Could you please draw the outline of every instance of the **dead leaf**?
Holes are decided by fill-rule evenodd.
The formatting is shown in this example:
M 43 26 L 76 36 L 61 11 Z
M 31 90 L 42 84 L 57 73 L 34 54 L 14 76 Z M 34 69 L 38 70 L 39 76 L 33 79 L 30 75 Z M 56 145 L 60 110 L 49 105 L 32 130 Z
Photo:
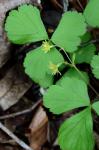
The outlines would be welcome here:
M 21 74 L 19 74 L 16 68 L 16 66 L 14 67 L 12 67 L 4 77 L 1 81 L 0 79 L 0 105 L 4 111 L 5 110 L 6 110 L 12 106 L 17 103 L 24 94 L 24 92 L 25 94 L 30 87 L 31 87 L 32 83 L 30 81 L 26 81 Z
M 31 123 L 29 127 L 29 128 L 31 132 L 29 138 L 31 148 L 33 148 L 35 150 L 41 150 L 41 146 L 47 141 L 47 132 L 48 122 L 48 118 L 45 112 L 41 106 L 40 106 L 37 111 L 33 118 Z

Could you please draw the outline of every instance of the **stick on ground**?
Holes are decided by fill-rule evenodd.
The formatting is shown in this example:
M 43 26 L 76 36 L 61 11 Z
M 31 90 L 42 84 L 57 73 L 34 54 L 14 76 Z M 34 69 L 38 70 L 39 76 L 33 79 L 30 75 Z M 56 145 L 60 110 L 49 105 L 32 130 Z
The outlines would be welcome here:
M 39 101 L 35 103 L 32 107 L 19 112 L 14 113 L 2 116 L 0 116 L 0 120 L 9 119 L 7 118 L 12 118 L 22 115 L 32 112 L 42 101 L 41 98 Z
M 17 143 L 23 148 L 26 150 L 34 150 L 30 148 L 26 143 L 21 140 L 8 129 L 1 123 L 0 122 L 0 126 L 1 130 L 2 130 L 7 134 L 13 139 L 14 139 L 16 143 Z

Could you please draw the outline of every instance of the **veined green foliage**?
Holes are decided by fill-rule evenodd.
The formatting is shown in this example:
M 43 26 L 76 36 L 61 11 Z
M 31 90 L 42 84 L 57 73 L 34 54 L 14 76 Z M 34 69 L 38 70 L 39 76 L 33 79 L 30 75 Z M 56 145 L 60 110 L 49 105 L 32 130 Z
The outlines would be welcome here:
M 94 75 L 98 80 L 99 78 L 99 55 L 94 55 L 94 56 L 91 62 L 92 71 Z
M 86 26 L 84 18 L 82 14 L 75 11 L 71 12 L 71 11 L 64 13 L 62 18 L 58 26 L 51 39 L 53 42 L 54 43 L 58 46 L 62 48 L 66 51 L 68 52 L 72 52 L 76 51 L 81 42 L 81 41 L 80 37 L 85 34 L 86 30 Z
M 44 96 L 44 104 L 48 109 L 49 107 L 50 111 L 56 114 L 59 114 L 70 110 L 76 108 L 85 106 L 89 106 L 90 105 L 90 101 L 87 91 L 87 86 L 85 82 L 81 80 L 74 78 L 65 77 L 60 83 L 59 81 L 59 85 L 52 85 L 48 90 Z
M 46 40 L 48 37 L 47 33 L 46 32 L 45 28 L 41 20 L 40 14 L 39 10 L 35 7 L 34 7 L 31 5 L 26 5 L 26 4 L 21 6 L 17 9 L 19 10 L 13 10 L 10 12 L 8 17 L 7 18 L 5 25 L 5 30 L 7 33 L 8 38 L 12 43 L 19 44 L 24 44 L 38 41 L 42 40 Z
M 63 150 L 92 150 L 94 149 L 94 145 L 93 130 L 93 123 L 91 114 L 91 110 L 89 107 L 85 109 L 81 112 L 66 120 L 61 126 L 59 130 L 58 140 L 61 148 Z
M 86 7 L 84 13 L 84 14 L 86 21 L 88 24 L 89 25 L 93 27 L 99 27 L 99 0 L 89 0 L 89 2 Z
M 28 53 L 27 54 L 24 61 L 24 65 L 26 74 L 28 74 L 32 80 L 33 80 L 38 83 L 43 87 L 49 87 L 52 83 L 53 85 L 53 74 L 54 76 L 53 72 L 59 73 L 58 72 L 58 65 L 64 62 L 64 60 L 62 56 L 59 52 L 55 47 L 52 47 L 50 51 L 46 53 L 45 54 L 44 47 L 42 46 L 38 48 L 32 51 L 31 51 Z M 51 71 L 51 65 L 54 66 L 54 64 L 57 68 L 53 68 L 52 69 Z M 56 69 L 57 69 L 56 71 L 55 69 Z

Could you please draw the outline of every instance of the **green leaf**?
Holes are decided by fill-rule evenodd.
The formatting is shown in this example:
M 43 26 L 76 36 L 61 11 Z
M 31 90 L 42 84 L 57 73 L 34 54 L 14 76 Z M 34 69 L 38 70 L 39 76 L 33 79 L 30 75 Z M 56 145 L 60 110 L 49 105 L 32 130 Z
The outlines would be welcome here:
M 86 21 L 90 26 L 95 27 L 99 27 L 99 0 L 90 0 L 85 9 L 84 14 Z
M 92 71 L 94 75 L 98 80 L 99 78 L 99 55 L 94 55 L 94 56 L 91 62 Z
M 34 77 L 35 78 L 32 78 L 33 81 L 37 83 L 44 88 L 46 88 L 52 85 L 54 80 L 53 76 L 49 74 L 45 73 L 47 74 L 42 78 L 39 77 L 39 79 Z
M 89 97 L 87 91 L 87 87 L 85 83 L 81 80 L 74 78 L 65 77 L 60 84 L 61 85 L 52 85 L 48 90 L 44 96 L 44 104 L 48 109 L 49 107 L 50 111 L 56 114 L 59 114 L 70 110 L 76 108 L 86 106 L 88 106 L 90 103 Z
M 76 65 L 77 64 L 86 63 L 90 64 L 93 57 L 95 53 L 96 49 L 95 45 L 94 44 L 90 44 L 87 46 L 83 46 L 85 47 L 79 48 L 75 53 L 75 57 L 76 55 L 75 60 Z
M 98 115 L 99 115 L 99 101 L 98 101 L 94 103 L 93 102 L 92 108 L 95 110 Z
M 29 52 L 29 54 L 28 52 L 24 61 L 24 65 L 26 74 L 28 74 L 32 80 L 33 80 L 41 85 L 41 86 L 46 87 L 50 86 L 53 82 L 53 77 L 52 73 L 50 69 L 50 62 L 54 63 L 55 64 L 59 64 L 63 62 L 64 62 L 64 60 L 62 56 L 59 51 L 55 48 L 51 48 L 51 50 L 49 52 L 45 53 L 43 49 L 43 46 L 42 46 L 38 48 Z
M 81 79 L 79 80 L 84 80 L 86 84 L 87 83 L 88 85 L 89 81 L 89 77 L 87 73 L 83 71 L 79 71 L 82 73 L 82 76 L 73 68 L 70 68 L 62 77 L 57 83 L 58 84 L 59 84 L 64 81 L 61 80 L 63 80 L 67 77 Z M 83 76 L 83 78 L 81 77 Z
M 88 32 L 87 32 L 81 37 L 82 43 L 89 42 L 87 41 L 91 40 L 91 34 Z
M 68 52 L 72 52 L 76 51 L 78 46 L 79 46 L 81 41 L 80 37 L 84 34 L 85 34 L 86 30 L 86 26 L 84 18 L 82 14 L 80 13 L 75 12 L 77 11 L 70 12 L 72 11 L 69 11 L 65 13 L 64 14 L 62 18 L 58 27 L 54 33 L 51 39 L 53 42 L 54 43 L 58 46 L 62 48 Z
M 5 30 L 7 33 L 7 35 L 10 41 L 16 44 L 22 44 L 34 42 L 47 39 L 48 37 L 47 33 L 46 32 L 45 28 L 41 20 L 40 14 L 39 10 L 35 7 L 34 7 L 31 5 L 26 5 L 26 4 L 21 6 L 17 9 L 19 10 L 13 10 L 10 12 L 8 17 L 7 18 L 5 25 Z
M 89 107 L 85 109 L 79 113 L 68 119 L 64 122 L 60 128 L 58 138 L 59 144 L 62 150 L 92 150 L 94 149 L 94 145 L 93 130 L 93 123 L 91 113 L 91 111 Z

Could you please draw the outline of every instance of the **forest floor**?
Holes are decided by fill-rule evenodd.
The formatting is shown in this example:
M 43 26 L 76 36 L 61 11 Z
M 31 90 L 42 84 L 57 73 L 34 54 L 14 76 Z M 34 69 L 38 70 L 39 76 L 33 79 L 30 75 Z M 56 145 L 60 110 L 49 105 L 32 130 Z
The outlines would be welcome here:
M 4 21 L 7 16 L 9 11 L 17 7 L 21 4 L 26 3 L 31 3 L 37 6 L 41 11 L 42 19 L 50 36 L 56 28 L 61 18 L 63 12 L 69 10 L 76 10 L 82 12 L 85 7 L 87 3 L 87 0 L 47 0 L 43 0 L 40 4 L 39 1 L 34 0 L 0 0 L 0 150 L 60 150 L 60 149 L 57 143 L 57 136 L 59 127 L 62 122 L 67 118 L 71 116 L 75 113 L 75 110 L 69 112 L 62 115 L 54 115 L 47 110 L 49 109 L 44 108 L 42 101 L 43 92 L 44 92 L 42 88 L 38 85 L 30 80 L 25 74 L 22 65 L 24 57 L 27 52 L 35 47 L 35 44 L 26 45 L 22 46 L 17 46 L 9 43 L 6 38 L 4 31 Z M 95 114 L 94 121 L 94 132 L 96 140 L 96 145 L 95 150 L 99 150 L 99 118 Z M 99 93 L 99 81 L 97 80 L 90 74 L 90 81 L 95 88 Z M 82 64 L 79 66 L 83 70 L 90 73 L 90 67 L 86 64 Z M 92 31 L 93 38 L 99 38 L 99 30 L 96 29 Z M 94 94 L 89 88 L 89 95 L 93 100 Z M 96 46 L 99 47 L 99 43 L 96 43 Z

